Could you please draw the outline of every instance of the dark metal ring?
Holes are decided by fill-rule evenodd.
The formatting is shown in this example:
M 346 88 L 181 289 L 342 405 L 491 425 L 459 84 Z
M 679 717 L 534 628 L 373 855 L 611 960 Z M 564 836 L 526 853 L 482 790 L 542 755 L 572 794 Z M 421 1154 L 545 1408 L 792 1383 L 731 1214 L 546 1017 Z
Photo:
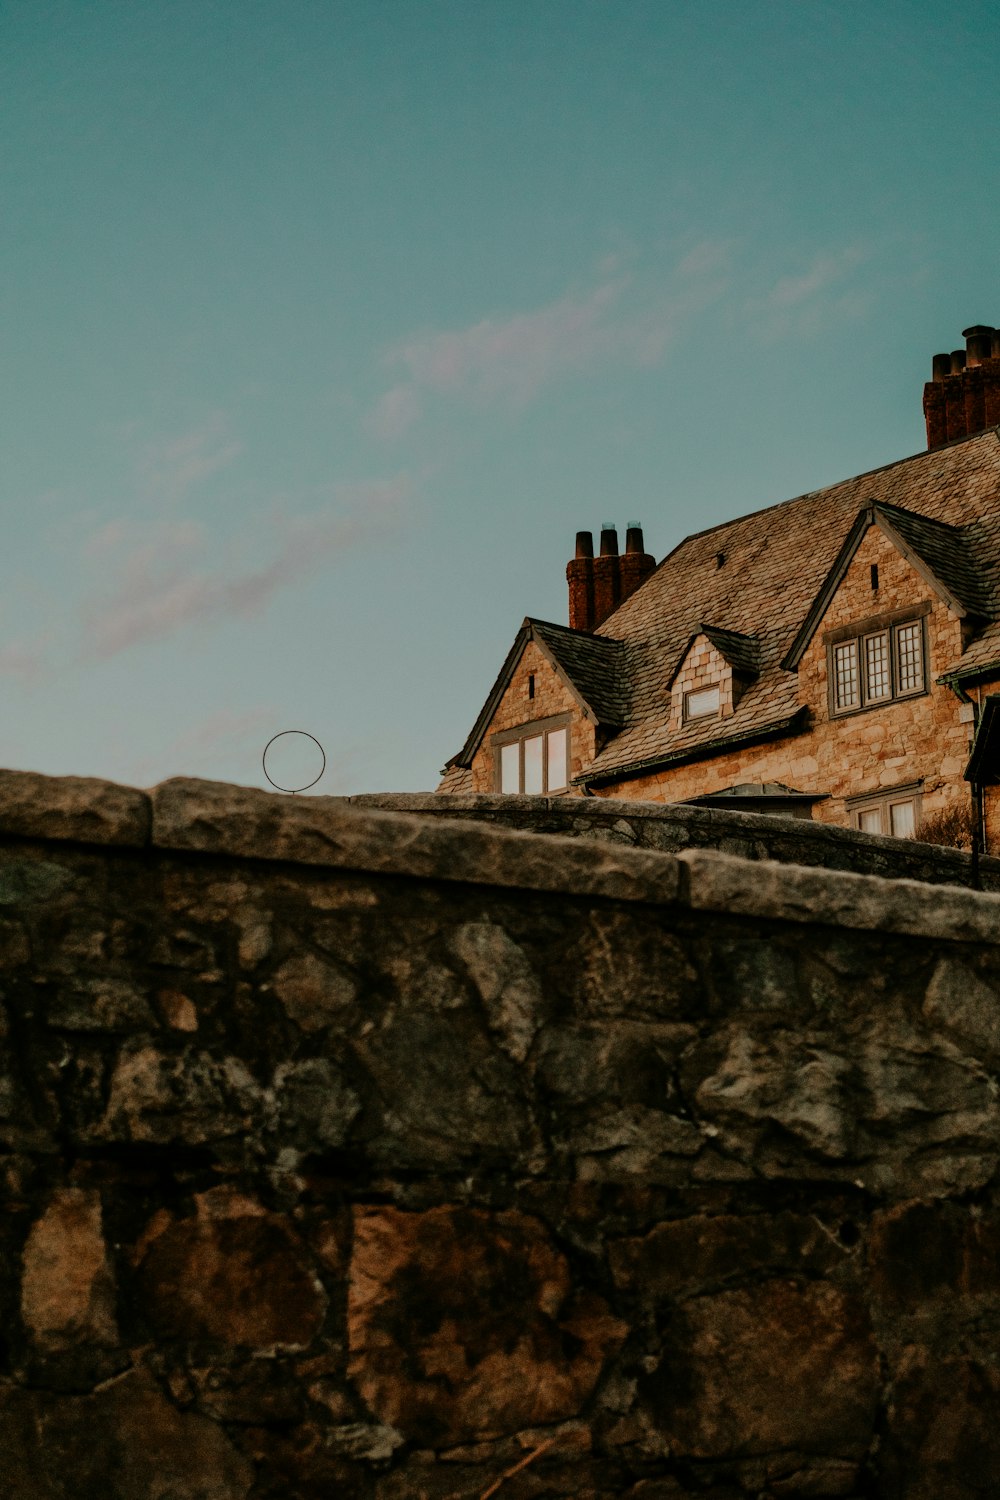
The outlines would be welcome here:
M 325 753 L 322 746 L 318 740 L 306 731 L 290 730 L 280 732 L 269 740 L 264 750 L 262 758 L 262 764 L 266 778 L 276 789 L 293 794 L 303 791 L 316 784 L 325 772 L 326 764 Z M 266 770 L 266 756 L 267 750 L 274 741 L 286 734 L 302 734 L 317 744 L 323 758 L 323 764 L 319 775 L 311 782 L 300 788 L 294 789 L 283 787 L 273 781 Z

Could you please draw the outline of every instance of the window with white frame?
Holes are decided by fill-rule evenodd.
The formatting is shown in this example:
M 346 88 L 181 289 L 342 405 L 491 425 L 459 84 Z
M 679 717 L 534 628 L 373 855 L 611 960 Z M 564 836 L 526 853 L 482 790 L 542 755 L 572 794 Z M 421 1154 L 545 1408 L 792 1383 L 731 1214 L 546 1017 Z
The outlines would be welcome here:
M 720 686 L 717 684 L 684 693 L 684 721 L 717 716 L 720 708 Z
M 543 795 L 567 790 L 569 778 L 569 717 L 556 720 L 545 720 L 523 725 L 496 735 L 493 739 L 496 790 L 501 792 Z
M 831 712 L 836 715 L 854 712 L 886 702 L 922 693 L 926 686 L 926 658 L 923 617 L 891 623 L 835 641 L 828 646 Z
M 921 784 L 918 783 L 865 797 L 848 800 L 847 807 L 852 827 L 865 832 L 904 838 L 913 836 L 920 822 Z

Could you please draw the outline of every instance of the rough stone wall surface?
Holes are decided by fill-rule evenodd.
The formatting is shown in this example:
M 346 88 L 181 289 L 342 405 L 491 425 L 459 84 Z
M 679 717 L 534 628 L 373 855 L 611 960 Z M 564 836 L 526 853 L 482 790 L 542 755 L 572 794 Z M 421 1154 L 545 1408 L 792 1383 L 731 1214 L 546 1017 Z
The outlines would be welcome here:
M 573 717 L 570 729 L 570 779 L 578 776 L 593 759 L 595 752 L 595 725 L 584 717 L 579 702 L 566 686 L 536 642 L 528 641 L 514 675 L 498 706 L 489 730 L 472 762 L 472 787 L 476 793 L 490 793 L 497 789 L 494 747 L 490 739 L 493 734 L 553 716 L 571 712 Z M 534 698 L 529 698 L 529 676 L 534 678 Z
M 1000 1205 L 997 1200 L 1000 1040 L 1000 896 L 691 849 L 675 854 L 192 781 L 169 782 L 147 794 L 105 784 L 0 773 L 0 1137 L 3 1340 L 0 1346 L 0 1492 L 14 1500 L 107 1496 L 111 1500 L 485 1500 L 828 1496 L 950 1500 L 994 1493 L 1000 1462 Z

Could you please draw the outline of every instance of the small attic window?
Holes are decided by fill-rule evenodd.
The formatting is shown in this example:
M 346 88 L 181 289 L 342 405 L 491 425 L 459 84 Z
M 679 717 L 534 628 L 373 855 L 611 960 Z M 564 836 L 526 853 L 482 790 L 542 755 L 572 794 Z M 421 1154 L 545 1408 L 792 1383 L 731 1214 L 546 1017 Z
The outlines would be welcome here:
M 534 699 L 535 695 L 535 676 L 533 673 L 529 673 L 527 679 L 527 695 L 529 699 Z
M 697 719 L 717 716 L 720 709 L 720 689 L 718 684 L 712 686 L 688 692 L 684 696 L 684 718 L 685 722 Z

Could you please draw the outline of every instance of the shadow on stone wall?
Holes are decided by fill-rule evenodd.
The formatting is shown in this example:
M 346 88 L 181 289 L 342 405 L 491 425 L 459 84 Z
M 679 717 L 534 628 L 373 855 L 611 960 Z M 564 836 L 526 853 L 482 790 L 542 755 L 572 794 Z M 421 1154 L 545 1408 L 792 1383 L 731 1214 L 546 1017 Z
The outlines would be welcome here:
M 111 1500 L 478 1500 L 482 1497 L 898 1497 L 945 1500 L 992 1494 L 1000 1467 L 1000 1215 L 997 1208 L 1000 897 L 947 886 L 749 859 L 704 848 L 672 853 L 194 781 L 169 782 L 147 794 L 101 783 L 0 772 L 0 1167 L 5 1187 L 1 1220 L 0 1493 L 14 1500 L 107 1496 Z

